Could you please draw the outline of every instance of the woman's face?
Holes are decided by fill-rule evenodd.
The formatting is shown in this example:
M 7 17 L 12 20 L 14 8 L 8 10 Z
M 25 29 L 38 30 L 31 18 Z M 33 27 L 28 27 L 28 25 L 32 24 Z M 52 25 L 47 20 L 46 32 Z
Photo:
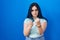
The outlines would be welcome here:
M 31 13 L 34 18 L 35 16 L 35 19 L 38 15 L 38 10 L 36 6 L 33 6 L 32 9 Z

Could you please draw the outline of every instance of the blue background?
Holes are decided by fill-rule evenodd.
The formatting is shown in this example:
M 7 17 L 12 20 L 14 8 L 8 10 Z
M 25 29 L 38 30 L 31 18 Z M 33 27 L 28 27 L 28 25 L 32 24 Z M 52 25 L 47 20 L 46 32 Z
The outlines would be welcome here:
M 25 38 L 23 34 L 23 22 L 27 15 L 28 9 L 31 3 L 33 2 L 37 2 L 41 8 L 42 14 L 42 15 L 48 19 L 48 24 L 46 30 L 44 34 L 45 34 L 45 39 L 48 40 L 60 40 L 60 0 L 0 0 L 0 40 L 25 40 Z

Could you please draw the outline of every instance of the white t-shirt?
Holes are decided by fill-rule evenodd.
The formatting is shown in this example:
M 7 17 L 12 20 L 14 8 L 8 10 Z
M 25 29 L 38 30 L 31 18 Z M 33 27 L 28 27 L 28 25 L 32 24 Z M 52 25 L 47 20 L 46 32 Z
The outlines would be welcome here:
M 34 25 L 36 23 L 34 22 L 33 21 L 33 25 L 31 29 L 29 36 L 31 38 L 36 38 L 42 36 L 44 34 L 40 35 L 38 29 L 36 25 Z M 26 18 L 24 22 L 25 23 L 27 23 L 33 20 L 30 20 L 32 19 Z M 40 19 L 40 23 L 42 24 L 44 22 L 48 22 L 44 19 Z

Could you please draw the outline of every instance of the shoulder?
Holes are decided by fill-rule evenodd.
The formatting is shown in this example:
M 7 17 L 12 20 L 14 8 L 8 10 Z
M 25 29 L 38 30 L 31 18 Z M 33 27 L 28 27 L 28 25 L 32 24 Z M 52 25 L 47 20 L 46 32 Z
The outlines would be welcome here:
M 26 23 L 32 20 L 30 18 L 26 18 L 24 21 L 24 23 Z
M 47 22 L 47 20 L 42 18 L 40 20 L 41 23 L 46 22 Z

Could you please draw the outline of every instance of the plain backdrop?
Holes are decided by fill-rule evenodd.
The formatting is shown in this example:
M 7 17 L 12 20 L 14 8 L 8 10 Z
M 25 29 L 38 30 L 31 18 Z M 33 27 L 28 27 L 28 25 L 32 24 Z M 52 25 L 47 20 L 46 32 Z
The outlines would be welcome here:
M 48 40 L 60 40 L 60 0 L 0 0 L 0 40 L 25 40 L 25 36 L 23 34 L 23 23 L 25 18 L 26 18 L 30 4 L 34 2 L 37 2 L 39 5 L 41 9 L 42 15 L 47 18 L 48 22 L 46 30 L 44 33 L 45 39 Z

